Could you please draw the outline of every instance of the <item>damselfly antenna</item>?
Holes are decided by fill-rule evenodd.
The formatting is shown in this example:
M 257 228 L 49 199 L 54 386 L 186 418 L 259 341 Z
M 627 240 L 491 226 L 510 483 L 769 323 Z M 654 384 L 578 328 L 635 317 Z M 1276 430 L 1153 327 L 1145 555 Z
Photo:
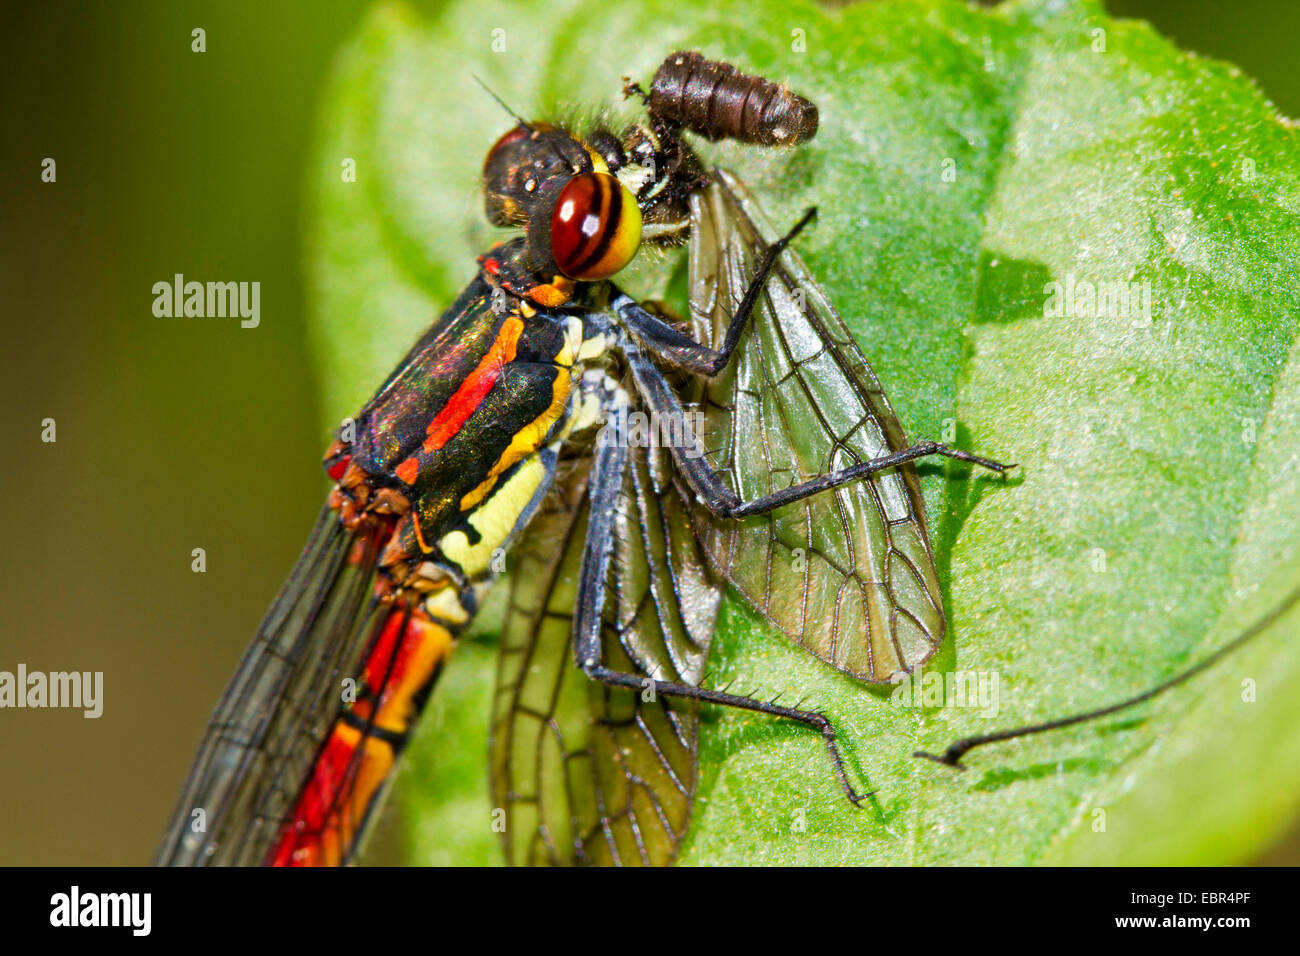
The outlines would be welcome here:
M 532 134 L 536 132 L 534 126 L 524 119 L 517 113 L 476 74 L 471 72 L 472 77 L 517 123 L 521 128 Z M 552 140 L 546 140 L 547 144 L 552 152 L 562 161 L 567 161 L 565 157 Z
M 1300 600 L 1300 587 L 1294 591 L 1273 610 L 1261 618 L 1235 638 L 1192 666 L 1139 694 L 1110 705 L 1062 718 L 1016 728 L 963 738 L 953 742 L 941 755 L 917 750 L 912 756 L 927 759 L 962 770 L 966 769 L 961 760 L 970 750 L 984 745 L 1051 731 L 1101 718 L 1127 710 L 1182 684 L 1210 667 L 1247 643 L 1266 629 L 1290 608 Z
M 517 113 L 494 91 L 476 74 L 471 71 L 470 76 L 523 128 L 529 131 L 530 133 L 534 131 L 532 125 L 525 120 Z

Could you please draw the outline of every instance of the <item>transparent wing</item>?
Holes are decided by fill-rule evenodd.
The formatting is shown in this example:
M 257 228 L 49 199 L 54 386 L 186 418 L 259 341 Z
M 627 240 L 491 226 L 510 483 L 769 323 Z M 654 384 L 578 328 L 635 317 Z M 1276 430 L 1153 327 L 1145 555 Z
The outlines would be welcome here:
M 512 864 L 666 864 L 672 861 L 687 830 L 696 783 L 697 714 L 695 704 L 602 685 L 587 679 L 576 667 L 571 648 L 573 613 L 589 507 L 585 486 L 589 462 L 577 461 L 512 552 L 512 599 L 501 639 L 491 745 L 493 805 L 506 811 L 506 853 Z M 707 566 L 681 500 L 667 483 L 667 455 L 634 448 L 618 506 L 617 532 L 602 615 L 605 662 L 616 669 L 692 684 L 700 683 L 722 588 Z
M 882 682 L 929 659 L 942 644 L 944 619 L 917 474 L 907 465 L 738 523 L 717 521 L 698 509 L 695 519 L 705 548 L 717 567 L 745 597 L 791 639 L 835 667 L 867 681 Z M 704 414 L 703 442 L 711 461 L 742 499 L 751 499 L 804 480 L 907 447 L 905 435 L 876 378 L 846 327 L 795 252 L 782 253 L 728 368 L 697 390 Z M 712 184 L 692 197 L 692 240 L 690 250 L 690 301 L 695 335 L 706 344 L 719 343 L 766 247 L 779 236 L 742 183 L 721 169 Z
M 379 536 L 359 538 L 341 528 L 335 511 L 325 507 L 297 564 L 262 623 L 212 717 L 156 857 L 159 865 L 259 865 L 264 863 L 341 706 L 340 680 L 356 673 L 383 613 L 372 595 Z

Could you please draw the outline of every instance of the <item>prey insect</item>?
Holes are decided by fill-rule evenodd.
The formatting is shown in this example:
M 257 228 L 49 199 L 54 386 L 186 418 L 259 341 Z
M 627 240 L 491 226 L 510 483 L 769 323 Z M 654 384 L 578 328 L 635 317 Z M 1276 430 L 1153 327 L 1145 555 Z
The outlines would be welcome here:
M 423 336 L 326 454 L 332 489 L 311 538 L 215 712 L 156 859 L 163 864 L 337 865 L 354 859 L 415 721 L 504 550 L 512 553 L 510 606 L 501 637 L 490 760 L 494 804 L 507 812 L 507 854 L 513 862 L 667 863 L 682 842 L 693 801 L 699 703 L 736 707 L 802 722 L 821 734 L 844 794 L 858 802 L 826 714 L 704 686 L 704 668 L 721 592 L 729 583 L 808 651 L 864 681 L 886 682 L 928 660 L 943 641 L 944 618 L 913 460 L 944 455 L 1000 472 L 1010 467 L 929 441 L 910 445 L 865 358 L 789 244 L 812 214 L 778 237 L 743 184 L 722 170 L 707 171 L 683 137 L 688 133 L 761 145 L 795 145 L 816 133 L 817 108 L 781 86 L 691 53 L 676 53 L 662 64 L 645 99 L 648 120 L 617 134 L 520 121 L 489 150 L 483 174 L 487 218 L 523 234 L 484 253 L 471 284 Z M 641 305 L 612 281 L 642 246 L 690 241 L 690 322 L 686 328 Z M 639 441 L 630 422 L 637 413 L 675 424 L 680 440 L 663 445 Z

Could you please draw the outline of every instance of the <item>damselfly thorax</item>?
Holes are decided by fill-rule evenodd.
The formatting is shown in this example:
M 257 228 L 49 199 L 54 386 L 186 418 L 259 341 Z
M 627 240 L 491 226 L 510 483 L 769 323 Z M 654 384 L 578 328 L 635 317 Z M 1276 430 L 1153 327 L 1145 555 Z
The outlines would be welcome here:
M 593 423 L 597 395 L 583 377 L 591 364 L 605 365 L 608 337 L 604 323 L 594 322 L 583 312 L 561 313 L 504 293 L 500 275 L 518 265 L 523 246 L 501 247 L 483 258 L 483 270 L 429 338 L 412 351 L 395 376 L 355 420 L 353 441 L 336 443 L 330 452 L 331 468 L 340 474 L 330 500 L 346 524 L 361 521 L 370 510 L 397 517 L 380 562 L 387 580 L 399 587 L 416 576 L 445 578 L 464 586 L 491 573 L 492 556 L 508 545 L 527 522 L 551 483 L 560 443 Z

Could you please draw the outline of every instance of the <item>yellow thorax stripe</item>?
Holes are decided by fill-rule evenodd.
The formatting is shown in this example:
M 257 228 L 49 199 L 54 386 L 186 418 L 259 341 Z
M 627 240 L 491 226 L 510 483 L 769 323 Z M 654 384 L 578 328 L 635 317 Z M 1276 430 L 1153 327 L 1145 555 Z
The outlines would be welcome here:
M 486 479 L 463 497 L 460 503 L 460 511 L 468 511 L 480 504 L 494 486 L 502 473 L 540 447 L 551 427 L 560 417 L 564 411 L 572 385 L 572 377 L 566 369 L 557 368 L 551 404 L 541 415 L 515 433 L 510 443 L 490 470 Z
M 495 495 L 469 515 L 468 521 L 479 535 L 478 544 L 471 544 L 464 530 L 454 530 L 443 536 L 439 543 L 444 556 L 457 564 L 466 576 L 474 579 L 488 570 L 494 551 L 503 545 L 546 475 L 546 469 L 538 456 L 534 454 L 520 466 Z

